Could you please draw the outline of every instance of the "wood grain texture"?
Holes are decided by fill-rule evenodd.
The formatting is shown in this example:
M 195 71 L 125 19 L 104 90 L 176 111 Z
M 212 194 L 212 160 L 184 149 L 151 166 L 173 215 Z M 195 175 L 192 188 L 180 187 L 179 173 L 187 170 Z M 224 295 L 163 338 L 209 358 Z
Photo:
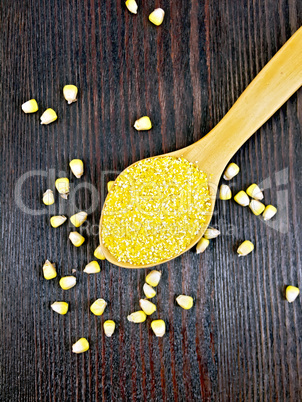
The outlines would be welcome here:
M 170 0 L 139 2 L 139 13 L 135 16 L 127 12 L 123 1 L 76 0 L 0 1 L 1 53 L 1 124 L 1 195 L 0 376 L 1 401 L 264 401 L 302 401 L 301 298 L 289 305 L 284 299 L 284 286 L 290 284 L 302 287 L 301 256 L 301 142 L 301 89 L 240 149 L 233 159 L 241 168 L 241 173 L 230 183 L 234 192 L 253 182 L 263 183 L 266 202 L 276 204 L 280 210 L 274 224 L 266 224 L 233 202 L 217 202 L 213 223 L 223 232 L 200 257 L 192 251 L 160 267 L 163 273 L 156 298 L 157 316 L 167 320 L 167 332 L 164 338 L 156 339 L 150 329 L 150 319 L 143 325 L 130 325 L 125 316 L 137 308 L 147 270 L 127 270 L 102 262 L 102 272 L 94 276 L 83 276 L 82 271 L 98 243 L 98 223 L 107 183 L 133 161 L 189 145 L 207 133 L 223 116 L 253 78 L 302 23 L 302 8 L 299 0 L 182 1 L 174 2 Z M 88 240 L 77 250 L 68 241 L 69 225 L 53 230 L 49 224 L 49 216 L 55 213 L 71 215 L 75 208 L 88 209 L 94 201 L 97 205 L 81 231 Z M 41 206 L 41 197 L 46 188 L 53 187 L 54 178 L 65 171 L 74 185 L 90 183 L 98 190 L 96 199 L 87 187 L 77 188 L 69 203 L 57 198 L 54 206 L 48 208 Z M 42 276 L 41 266 L 46 258 L 56 262 L 59 276 L 77 271 L 78 286 L 65 292 L 60 289 L 57 280 L 46 282 Z M 238 260 L 235 250 L 238 243 L 247 237 L 257 244 L 253 255 Z M 69 107 L 63 98 L 62 88 L 67 82 L 79 86 L 79 101 Z M 135 119 L 145 113 L 151 117 L 154 127 L 149 133 L 137 133 L 132 127 Z M 67 164 L 75 156 L 85 161 L 85 174 L 80 181 L 72 177 Z M 195 299 L 195 305 L 191 311 L 183 311 L 175 305 L 175 294 L 190 293 Z M 109 304 L 102 318 L 91 315 L 88 305 L 99 296 L 105 298 Z M 146 16 L 159 5 L 167 12 L 162 27 L 151 26 Z M 91 349 L 79 357 L 71 353 L 71 345 L 81 336 L 89 338 Z M 58 121 L 45 127 L 38 124 L 41 111 L 52 106 L 58 113 Z M 30 174 L 22 187 L 22 200 L 27 208 L 44 212 L 36 216 L 24 211 L 16 194 L 23 174 L 41 170 L 42 174 Z M 60 298 L 70 302 L 70 312 L 64 317 L 53 314 L 49 305 Z M 34 116 L 21 113 L 21 104 L 32 97 L 37 99 L 40 109 Z M 101 324 L 110 317 L 116 321 L 117 329 L 112 339 L 105 339 Z

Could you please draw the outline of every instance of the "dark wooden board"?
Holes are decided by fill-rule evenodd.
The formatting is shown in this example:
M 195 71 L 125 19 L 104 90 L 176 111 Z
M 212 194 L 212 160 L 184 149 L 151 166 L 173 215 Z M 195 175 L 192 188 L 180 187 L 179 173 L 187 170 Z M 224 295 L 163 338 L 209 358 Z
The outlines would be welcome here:
M 155 315 L 167 321 L 167 332 L 164 338 L 156 339 L 150 329 L 150 319 L 142 325 L 131 325 L 125 317 L 137 308 L 147 270 L 124 270 L 103 261 L 101 274 L 88 277 L 81 273 L 98 243 L 98 222 L 108 180 L 114 179 L 120 171 L 136 160 L 180 148 L 201 138 L 219 121 L 253 78 L 302 23 L 302 6 L 300 0 L 139 1 L 139 13 L 135 16 L 127 12 L 123 1 L 29 0 L 1 0 L 1 54 L 0 138 L 1 144 L 1 256 L 0 377 L 1 401 L 251 401 L 302 401 L 301 333 L 302 328 L 301 297 L 291 305 L 284 300 L 284 286 L 290 284 L 302 287 L 301 264 L 301 155 L 302 91 L 298 91 L 238 152 L 233 159 L 241 168 L 241 173 L 230 183 L 234 192 L 253 182 L 265 182 L 265 202 L 278 205 L 279 211 L 274 224 L 265 224 L 236 203 L 218 201 L 213 221 L 223 232 L 201 256 L 192 251 L 161 267 L 163 273 L 156 300 L 158 311 Z M 83 246 L 76 250 L 67 239 L 70 228 L 67 224 L 55 230 L 50 227 L 49 216 L 55 213 L 72 214 L 74 208 L 86 209 L 94 205 L 86 226 L 79 230 L 88 238 Z M 74 187 L 81 183 L 91 184 L 97 191 L 94 198 L 89 187 L 76 188 L 74 202 L 59 200 L 50 209 L 40 204 L 43 191 L 53 184 L 60 172 L 66 172 Z M 43 279 L 41 268 L 46 257 L 57 263 L 59 276 L 77 271 L 78 285 L 65 293 L 60 289 L 57 280 L 47 282 Z M 79 88 L 79 101 L 68 107 L 62 95 L 62 86 L 74 82 Z M 136 118 L 146 113 L 151 117 L 154 127 L 149 133 L 137 133 L 132 127 Z M 67 163 L 75 156 L 85 161 L 85 173 L 81 181 L 72 177 Z M 252 255 L 239 259 L 235 253 L 236 245 L 247 237 L 257 245 Z M 193 295 L 196 303 L 191 311 L 184 311 L 175 305 L 174 298 L 181 293 Z M 47 107 L 53 107 L 59 115 L 58 121 L 46 127 L 39 124 L 40 113 Z M 89 311 L 90 302 L 99 297 L 106 299 L 109 305 L 102 317 L 95 317 Z M 78 356 L 71 353 L 71 345 L 81 336 L 87 337 L 91 345 L 89 352 Z M 159 5 L 167 12 L 161 28 L 148 22 L 148 14 Z M 51 312 L 50 303 L 62 299 L 70 302 L 70 312 L 64 317 Z M 22 114 L 21 104 L 32 97 L 37 99 L 41 110 L 33 115 Z M 112 339 L 105 339 L 101 324 L 109 317 L 117 321 L 117 329 Z

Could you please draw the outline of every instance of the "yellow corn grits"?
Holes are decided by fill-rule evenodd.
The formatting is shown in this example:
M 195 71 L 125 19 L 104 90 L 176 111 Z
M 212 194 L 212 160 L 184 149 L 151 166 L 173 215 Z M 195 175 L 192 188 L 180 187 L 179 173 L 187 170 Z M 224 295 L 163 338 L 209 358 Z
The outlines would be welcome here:
M 176 256 L 185 250 L 204 224 L 211 205 L 206 174 L 195 165 L 182 158 L 167 157 L 145 159 L 126 169 L 116 180 L 106 199 L 103 212 L 102 231 L 102 240 L 104 245 L 118 261 L 138 265 L 158 263 Z

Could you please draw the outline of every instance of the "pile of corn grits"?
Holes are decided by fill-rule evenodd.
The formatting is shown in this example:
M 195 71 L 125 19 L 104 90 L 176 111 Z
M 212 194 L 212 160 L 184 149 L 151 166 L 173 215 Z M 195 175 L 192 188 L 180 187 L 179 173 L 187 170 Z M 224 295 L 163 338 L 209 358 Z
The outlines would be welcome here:
M 182 158 L 167 157 L 145 159 L 127 168 L 116 180 L 105 201 L 101 233 L 103 243 L 110 252 L 118 261 L 138 265 L 157 263 L 174 257 L 185 250 L 204 224 L 211 205 L 206 174 L 195 165 Z

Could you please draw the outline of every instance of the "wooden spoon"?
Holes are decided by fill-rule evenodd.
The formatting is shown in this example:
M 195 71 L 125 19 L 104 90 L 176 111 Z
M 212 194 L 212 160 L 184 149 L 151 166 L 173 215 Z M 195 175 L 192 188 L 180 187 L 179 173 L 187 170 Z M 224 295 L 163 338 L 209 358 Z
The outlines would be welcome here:
M 206 222 L 197 235 L 183 252 L 187 251 L 199 241 L 210 222 L 214 208 L 218 183 L 226 165 L 230 159 L 236 152 L 289 98 L 293 94 L 302 86 L 302 26 L 284 45 L 254 79 L 219 123 L 205 136 L 195 143 L 182 149 L 156 157 L 168 156 L 183 157 L 191 162 L 197 163 L 200 169 L 206 173 L 210 179 L 211 209 Z M 107 260 L 116 265 L 127 268 L 145 268 L 160 264 L 135 265 L 118 261 L 103 244 L 101 232 L 102 216 L 100 222 L 100 245 Z M 164 263 L 178 256 L 162 261 Z

